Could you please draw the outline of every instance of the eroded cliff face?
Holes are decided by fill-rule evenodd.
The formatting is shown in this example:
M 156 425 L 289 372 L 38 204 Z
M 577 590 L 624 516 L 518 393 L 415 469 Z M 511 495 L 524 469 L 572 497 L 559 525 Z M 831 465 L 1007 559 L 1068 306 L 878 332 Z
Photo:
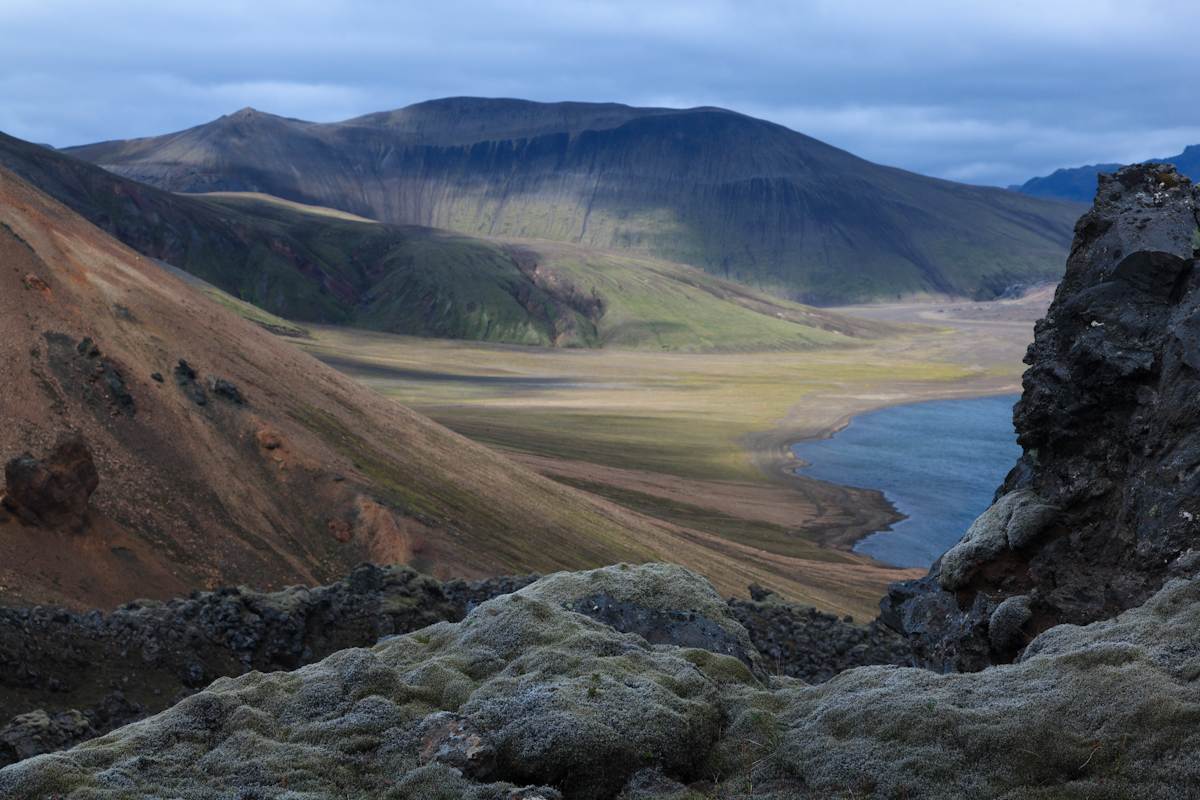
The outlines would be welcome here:
M 1200 558 L 1200 448 L 1200 275 L 1194 266 L 1200 246 L 1197 206 L 1200 192 L 1170 164 L 1147 163 L 1100 175 L 1095 206 L 1078 221 L 1064 280 L 1027 353 L 1023 395 L 1013 413 L 1024 454 L 998 491 L 995 503 L 922 580 L 895 584 L 881 604 L 886 622 L 910 636 L 921 665 L 941 671 L 974 671 L 1016 658 L 1035 635 L 1061 622 L 1084 624 L 1111 617 L 1143 603 L 1171 576 L 1194 573 Z

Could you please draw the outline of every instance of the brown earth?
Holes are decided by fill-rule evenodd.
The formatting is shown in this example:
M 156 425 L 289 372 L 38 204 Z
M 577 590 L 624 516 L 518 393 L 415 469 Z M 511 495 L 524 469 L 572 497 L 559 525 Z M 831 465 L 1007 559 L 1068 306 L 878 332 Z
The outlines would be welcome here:
M 641 493 L 670 501 L 699 507 L 740 519 L 766 522 L 802 533 L 804 540 L 822 548 L 849 552 L 854 542 L 903 518 L 881 492 L 834 484 L 793 475 L 772 475 L 783 479 L 777 484 L 698 480 L 640 470 L 626 469 L 506 451 L 509 458 L 541 474 L 558 479 L 567 479 Z M 879 565 L 873 558 L 859 554 L 852 554 L 864 564 Z M 793 458 L 787 466 L 793 468 L 798 464 Z
M 789 559 L 645 517 L 542 477 L 361 386 L 210 300 L 5 170 L 0 172 L 0 462 L 30 452 L 40 458 L 63 431 L 80 432 L 94 453 L 101 482 L 92 498 L 88 529 L 83 535 L 26 524 L 9 514 L 0 523 L 0 584 L 9 595 L 76 608 L 113 606 L 134 597 L 166 598 L 216 584 L 247 583 L 266 589 L 295 583 L 326 584 L 358 561 L 402 559 L 441 578 L 582 568 L 620 561 L 674 560 L 708 576 L 724 595 L 740 594 L 751 581 L 835 611 L 867 617 L 885 584 L 909 575 L 902 571 Z

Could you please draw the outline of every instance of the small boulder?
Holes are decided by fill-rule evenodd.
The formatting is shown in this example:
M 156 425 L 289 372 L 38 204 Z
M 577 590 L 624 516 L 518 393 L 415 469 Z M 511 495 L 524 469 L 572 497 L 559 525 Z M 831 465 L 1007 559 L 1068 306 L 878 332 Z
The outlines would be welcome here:
M 197 405 L 204 406 L 208 404 L 208 397 L 204 390 L 196 382 L 196 373 L 182 357 L 173 371 L 177 384 L 185 394 L 191 398 Z
M 67 748 L 93 737 L 97 733 L 88 718 L 76 710 L 63 711 L 51 715 L 41 709 L 17 716 L 0 728 L 0 768 L 34 756 Z
M 11 460 L 5 465 L 6 493 L 3 504 L 26 523 L 53 528 L 65 528 L 78 535 L 86 530 L 89 499 L 99 484 L 99 477 L 90 449 L 79 433 L 64 433 L 58 439 L 52 451 L 40 461 L 28 453 Z
M 230 382 L 212 375 L 206 375 L 206 384 L 208 389 L 212 394 L 236 405 L 245 405 L 246 401 L 236 386 Z

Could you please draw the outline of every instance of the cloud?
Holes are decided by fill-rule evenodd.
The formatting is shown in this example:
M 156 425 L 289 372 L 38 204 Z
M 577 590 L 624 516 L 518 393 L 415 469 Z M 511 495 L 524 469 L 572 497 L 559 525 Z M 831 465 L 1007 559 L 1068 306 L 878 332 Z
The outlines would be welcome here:
M 983 4 L 931 0 L 902 4 L 889 0 L 600 0 L 596 2 L 444 0 L 438 4 L 376 0 L 211 1 L 197 4 L 118 0 L 103 5 L 77 0 L 8 0 L 0 9 L 0 128 L 17 136 L 61 145 L 176 131 L 249 105 L 283 115 L 328 122 L 438 97 L 462 95 L 519 97 L 536 100 L 620 101 L 635 105 L 718 105 L 776 121 L 872 160 L 936 176 L 1005 185 L 1066 165 L 1171 154 L 1200 139 L 1199 55 L 1170 32 L 1200 29 L 1200 8 L 1190 3 L 1044 0 Z

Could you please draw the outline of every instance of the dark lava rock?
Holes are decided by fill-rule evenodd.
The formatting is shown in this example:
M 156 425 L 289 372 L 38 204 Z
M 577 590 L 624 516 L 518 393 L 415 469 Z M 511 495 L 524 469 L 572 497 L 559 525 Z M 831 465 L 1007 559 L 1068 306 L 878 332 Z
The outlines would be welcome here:
M 55 376 L 64 395 L 77 397 L 83 400 L 86 406 L 98 412 L 107 409 L 115 415 L 122 413 L 131 418 L 136 415 L 136 406 L 134 398 L 127 387 L 120 369 L 112 360 L 104 355 L 98 345 L 89 337 L 76 342 L 70 335 L 50 331 L 42 334 L 46 341 L 48 365 Z
M 121 374 L 106 360 L 103 364 L 103 375 L 110 393 L 119 409 L 128 416 L 133 417 L 137 411 L 134 400 L 127 388 Z
M 404 565 L 382 567 L 362 563 L 338 583 L 312 589 L 297 586 L 270 593 L 243 587 L 225 587 L 166 602 L 143 600 L 128 603 L 104 616 L 98 610 L 80 614 L 56 607 L 0 608 L 0 721 L 41 707 L 52 718 L 58 711 L 81 710 L 98 735 L 168 707 L 221 676 L 236 676 L 255 669 L 264 672 L 297 669 L 346 647 L 373 646 L 383 636 L 414 631 L 440 621 L 459 621 L 463 611 L 445 599 L 439 582 Z
M 165 602 L 142 600 L 128 603 L 105 616 L 96 610 L 81 614 L 50 606 L 0 608 L 0 720 L 13 719 L 11 731 L 28 731 L 28 723 L 12 718 L 35 711 L 55 721 L 62 712 L 81 713 L 89 724 L 60 745 L 49 739 L 42 752 L 54 751 L 161 711 L 223 676 L 297 669 L 346 647 L 368 647 L 391 636 L 411 632 L 441 621 L 460 622 L 478 604 L 529 585 L 540 578 L 537 574 L 492 578 L 471 583 L 458 579 L 443 583 L 403 565 L 360 564 L 344 579 L 324 588 L 289 587 L 277 592 L 263 592 L 244 587 L 225 587 Z M 907 641 L 876 623 L 858 628 L 804 604 L 783 602 L 776 594 L 763 590 L 764 601 L 731 601 L 730 612 L 747 630 L 770 672 L 820 683 L 851 667 L 873 664 L 911 664 Z M 657 612 L 668 629 L 687 632 L 700 621 L 696 613 L 691 620 Z M 639 609 L 612 609 L 617 624 L 631 611 L 636 619 Z M 17 751 L 0 747 L 0 766 Z M 710 638 L 701 627 L 693 632 L 701 639 Z
M 912 651 L 906 638 L 894 632 L 877 619 L 866 626 L 857 626 L 803 603 L 788 603 L 772 591 L 751 586 L 752 601 L 730 600 L 730 612 L 748 632 L 768 671 L 775 675 L 798 678 L 814 684 L 828 681 L 845 670 L 861 666 L 890 664 L 900 666 L 912 666 Z
M 462 610 L 463 616 L 467 615 L 479 604 L 495 597 L 517 591 L 533 583 L 542 577 L 539 573 L 532 573 L 527 575 L 494 577 L 481 580 L 469 584 L 461 578 L 456 578 L 442 584 L 442 590 L 447 600 Z
M 234 384 L 226 380 L 218 378 L 209 374 L 206 378 L 206 383 L 208 390 L 216 396 L 236 405 L 246 405 L 246 401 Z
M 736 657 L 753 671 L 754 665 L 748 653 L 736 638 L 719 625 L 697 613 L 689 611 L 656 609 L 620 601 L 608 594 L 596 594 L 563 603 L 563 607 L 602 623 L 622 633 L 636 633 L 652 644 L 665 644 L 688 648 L 695 648 Z
M 182 357 L 173 371 L 177 384 L 184 393 L 198 405 L 202 406 L 207 405 L 208 399 L 207 394 L 196 382 L 196 373 Z
M 1200 549 L 1200 275 L 1194 266 L 1200 243 L 1197 209 L 1200 192 L 1170 164 L 1147 163 L 1100 175 L 1095 206 L 1078 221 L 1065 276 L 1025 358 L 1024 394 L 1014 409 L 1014 422 L 1025 453 L 997 492 L 997 501 L 973 527 L 970 535 L 944 555 L 924 579 L 895 584 L 881 605 L 886 622 L 910 636 L 919 664 L 940 671 L 972 671 L 1017 658 L 1033 636 L 1059 623 L 1087 624 L 1142 604 L 1171 575 L 1196 572 L 1193 548 Z
M 64 433 L 59 436 L 52 451 L 40 461 L 27 452 L 5 464 L 5 487 L 4 506 L 26 523 L 53 528 L 64 528 L 78 534 L 86 530 L 89 499 L 99 484 L 99 477 L 91 452 L 82 436 L 77 433 Z

